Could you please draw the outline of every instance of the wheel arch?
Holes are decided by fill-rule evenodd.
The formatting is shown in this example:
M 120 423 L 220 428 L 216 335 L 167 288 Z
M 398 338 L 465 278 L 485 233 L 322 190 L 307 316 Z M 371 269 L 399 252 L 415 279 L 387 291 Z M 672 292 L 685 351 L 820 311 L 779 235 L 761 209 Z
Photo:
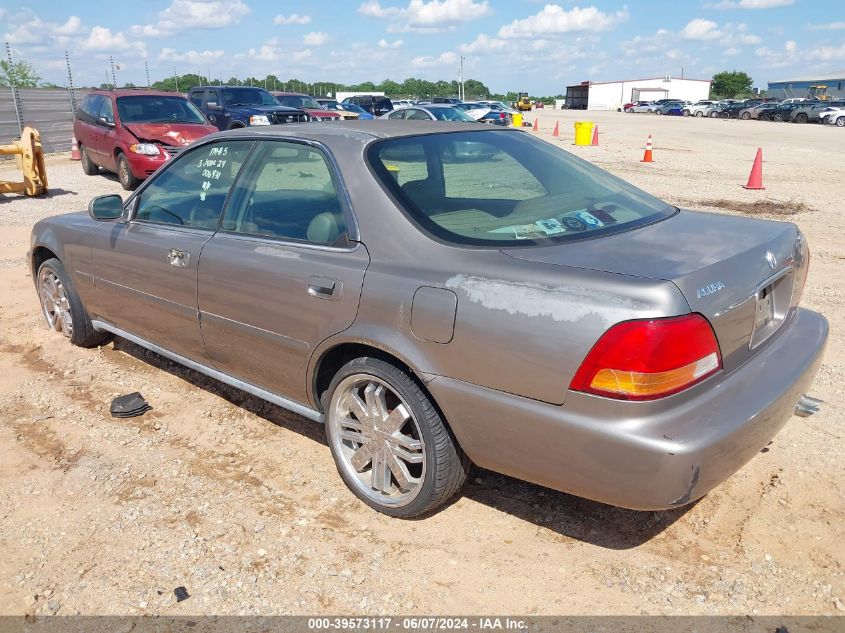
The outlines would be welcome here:
M 44 262 L 50 259 L 57 259 L 61 262 L 61 258 L 50 247 L 40 244 L 32 248 L 31 257 L 31 268 L 33 279 L 35 279 L 39 268 Z

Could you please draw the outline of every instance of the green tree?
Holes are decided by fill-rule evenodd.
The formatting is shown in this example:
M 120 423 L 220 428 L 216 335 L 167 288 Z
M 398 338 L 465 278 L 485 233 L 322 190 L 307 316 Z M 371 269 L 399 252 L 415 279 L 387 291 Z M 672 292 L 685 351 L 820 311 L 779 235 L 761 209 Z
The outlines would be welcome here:
M 32 65 L 24 61 L 12 62 L 11 64 L 7 61 L 0 61 L 0 86 L 32 87 L 36 87 L 41 78 L 35 70 Z
M 716 96 L 727 98 L 733 98 L 739 95 L 750 93 L 753 85 L 753 80 L 747 73 L 739 71 L 722 71 L 713 76 L 711 91 Z

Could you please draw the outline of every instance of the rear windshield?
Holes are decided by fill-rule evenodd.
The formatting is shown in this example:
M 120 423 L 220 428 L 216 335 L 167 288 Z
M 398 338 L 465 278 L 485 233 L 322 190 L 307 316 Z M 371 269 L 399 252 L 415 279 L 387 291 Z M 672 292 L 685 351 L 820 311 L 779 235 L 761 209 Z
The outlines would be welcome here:
M 377 176 L 398 199 L 408 214 L 422 228 L 439 239 L 456 244 L 498 246 L 544 245 L 623 231 L 657 221 L 672 215 L 676 209 L 589 163 L 523 132 L 486 130 L 478 132 L 443 133 L 390 139 L 376 142 L 368 148 L 367 158 Z
M 454 107 L 441 107 L 437 108 L 433 107 L 428 109 L 437 120 L 446 121 L 454 121 L 475 122 L 475 120 L 464 112 L 464 111 Z
M 124 123 L 186 123 L 207 124 L 206 120 L 193 104 L 185 98 L 174 96 L 129 96 L 117 98 L 117 107 L 120 120 Z

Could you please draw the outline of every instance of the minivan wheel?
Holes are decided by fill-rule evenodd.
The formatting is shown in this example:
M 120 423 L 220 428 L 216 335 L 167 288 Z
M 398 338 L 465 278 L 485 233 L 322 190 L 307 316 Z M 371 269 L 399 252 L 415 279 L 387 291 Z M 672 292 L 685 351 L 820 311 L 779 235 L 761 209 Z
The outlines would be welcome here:
M 132 191 L 137 188 L 141 181 L 132 174 L 127 159 L 124 154 L 120 153 L 117 158 L 117 173 L 120 184 L 126 191 Z
M 80 145 L 80 157 L 81 164 L 84 174 L 89 175 L 95 175 L 99 173 L 99 167 L 91 160 L 86 148 Z
M 54 257 L 42 263 L 37 272 L 37 290 L 43 313 L 48 328 L 67 337 L 72 344 L 83 347 L 93 347 L 105 341 L 109 336 L 94 330 L 90 318 L 61 262 Z
M 323 398 L 328 442 L 340 476 L 356 496 L 374 509 L 387 515 L 402 518 L 418 517 L 440 506 L 456 493 L 466 479 L 469 462 L 451 435 L 437 409 L 421 388 L 406 372 L 392 364 L 376 358 L 362 357 L 349 362 L 337 372 Z

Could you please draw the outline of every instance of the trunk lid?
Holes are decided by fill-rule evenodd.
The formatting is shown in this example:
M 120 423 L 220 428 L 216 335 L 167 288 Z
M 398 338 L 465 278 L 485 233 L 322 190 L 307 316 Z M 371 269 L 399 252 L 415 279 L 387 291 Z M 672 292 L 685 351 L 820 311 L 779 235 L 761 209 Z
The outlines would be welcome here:
M 806 274 L 806 246 L 794 224 L 683 210 L 667 219 L 645 227 L 613 235 L 547 247 L 502 249 L 510 257 L 544 263 L 673 282 L 684 295 L 692 312 L 702 313 L 712 324 L 721 348 L 725 370 L 729 371 L 746 361 L 762 343 L 777 331 L 797 302 Z

